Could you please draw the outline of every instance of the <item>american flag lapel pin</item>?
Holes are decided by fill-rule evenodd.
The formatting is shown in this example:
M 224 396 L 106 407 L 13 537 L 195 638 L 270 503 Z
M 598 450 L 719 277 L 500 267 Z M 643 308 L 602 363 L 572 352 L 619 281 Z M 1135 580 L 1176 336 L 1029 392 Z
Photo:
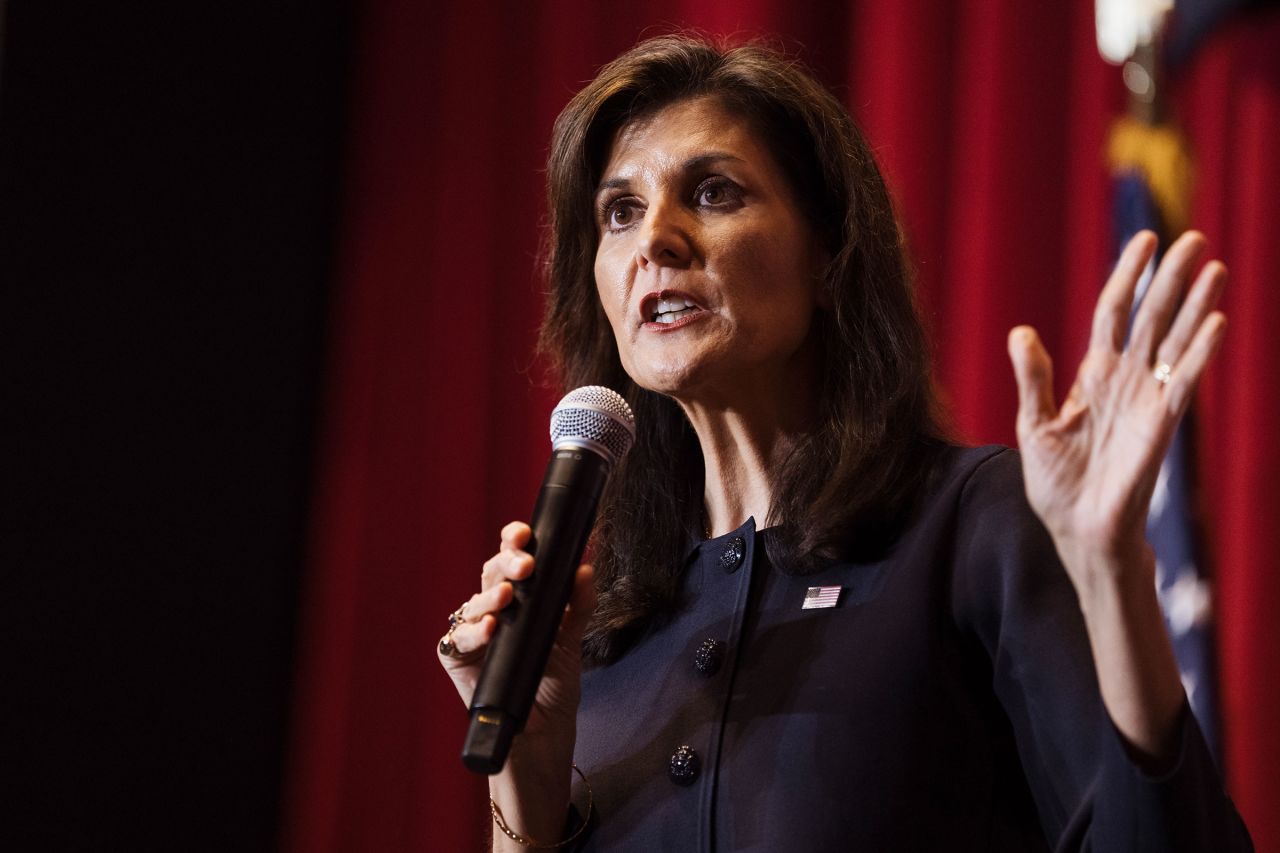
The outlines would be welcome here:
M 809 587 L 806 592 L 804 601 L 801 609 L 808 609 L 831 608 L 837 605 L 842 586 L 831 586 Z

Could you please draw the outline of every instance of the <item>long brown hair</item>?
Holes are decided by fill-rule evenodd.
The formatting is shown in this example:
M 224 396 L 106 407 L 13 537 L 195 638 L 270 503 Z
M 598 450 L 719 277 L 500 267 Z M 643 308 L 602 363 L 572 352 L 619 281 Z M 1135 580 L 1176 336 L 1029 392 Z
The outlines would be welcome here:
M 566 388 L 595 383 L 613 387 L 626 397 L 636 413 L 638 442 L 613 475 L 593 539 L 599 604 L 583 645 L 589 660 L 613 660 L 649 622 L 677 604 L 684 550 L 702 531 L 704 466 L 697 438 L 679 406 L 670 399 L 638 387 L 622 369 L 612 331 L 597 296 L 593 270 L 598 237 L 592 202 L 613 137 L 619 128 L 677 101 L 711 95 L 748 121 L 768 145 L 831 259 L 823 279 L 831 309 L 818 311 L 813 329 L 823 364 L 817 423 L 792 450 L 774 496 L 771 556 L 783 569 L 802 574 L 834 558 L 855 558 L 890 542 L 924 481 L 944 433 L 937 416 L 926 340 L 914 305 L 909 264 L 886 186 L 864 139 L 839 101 L 795 62 L 761 44 L 726 46 L 686 35 L 648 39 L 604 67 L 568 104 L 555 124 L 547 171 L 551 221 L 547 257 L 550 290 L 539 343 Z

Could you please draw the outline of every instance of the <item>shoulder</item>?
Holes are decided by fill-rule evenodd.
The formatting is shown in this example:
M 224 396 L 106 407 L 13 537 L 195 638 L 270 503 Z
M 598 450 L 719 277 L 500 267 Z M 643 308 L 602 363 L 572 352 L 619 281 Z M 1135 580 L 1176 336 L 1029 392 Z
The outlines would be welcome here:
M 976 538 L 986 541 L 995 541 L 1005 536 L 1018 533 L 1028 528 L 1037 529 L 1040 525 L 1026 498 L 1020 456 L 1017 450 L 1001 445 L 988 445 L 979 447 L 950 447 L 940 456 L 933 473 L 925 502 L 927 511 L 942 512 L 952 516 L 958 528 L 957 532 L 959 540 Z
M 921 520 L 936 522 L 944 518 L 947 524 L 959 528 L 957 533 L 995 534 L 1011 525 L 1035 524 L 1035 517 L 1026 499 L 1022 476 L 1020 453 L 1001 444 L 977 447 L 948 446 L 938 454 L 919 504 Z
M 1039 539 L 1046 534 L 1039 519 L 1031 508 L 1026 495 L 1020 454 L 1017 450 L 1001 446 L 974 449 L 982 452 L 966 470 L 958 501 L 958 518 L 963 541 L 975 546 L 985 543 L 992 544 L 1030 537 Z
M 1060 608 L 1075 612 L 1075 597 L 1050 535 L 1027 502 L 1019 451 L 1003 446 L 957 449 L 945 468 L 938 470 L 949 516 L 951 541 L 950 577 L 953 612 L 959 622 L 1006 623 L 1018 613 L 1037 620 Z
M 1002 445 L 987 445 L 976 447 L 950 446 L 940 455 L 932 477 L 932 492 L 955 493 L 966 503 L 997 501 L 1022 491 L 1021 462 L 1018 450 Z
M 915 514 L 894 546 L 897 561 L 909 565 L 928 564 L 930 573 L 950 592 L 953 606 L 963 613 L 988 613 L 1000 610 L 1019 589 L 1048 577 L 1056 579 L 1058 563 L 1051 539 L 1026 499 L 1019 452 L 1006 446 L 990 445 L 981 447 L 947 446 L 937 453 L 916 504 Z

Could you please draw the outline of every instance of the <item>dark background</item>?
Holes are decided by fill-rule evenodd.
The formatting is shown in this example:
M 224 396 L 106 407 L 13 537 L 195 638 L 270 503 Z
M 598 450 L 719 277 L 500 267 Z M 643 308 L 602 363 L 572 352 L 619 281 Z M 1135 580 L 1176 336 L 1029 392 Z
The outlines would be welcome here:
M 352 14 L 341 0 L 289 0 L 275 3 L 154 4 L 148 9 L 85 3 L 71 11 L 36 2 L 1 5 L 4 17 L 0 113 L 0 274 L 9 380 L 5 406 L 7 494 L 2 575 L 4 653 L 0 843 L 5 849 L 246 850 L 271 848 L 275 838 L 331 264 Z

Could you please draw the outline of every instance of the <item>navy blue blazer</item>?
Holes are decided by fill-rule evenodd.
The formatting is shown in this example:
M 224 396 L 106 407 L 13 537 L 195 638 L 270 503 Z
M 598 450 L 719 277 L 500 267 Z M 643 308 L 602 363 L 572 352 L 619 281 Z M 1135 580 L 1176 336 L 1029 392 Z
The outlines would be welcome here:
M 1158 778 L 1134 765 L 1104 709 L 1076 596 L 1046 532 L 1026 503 L 1017 452 L 989 447 L 950 451 L 936 486 L 891 552 L 876 563 L 841 563 L 803 577 L 771 564 L 765 545 L 770 534 L 748 521 L 739 531 L 694 545 L 685 568 L 683 604 L 670 620 L 655 626 L 617 661 L 585 672 L 575 758 L 594 791 L 594 811 L 576 849 L 613 851 L 1044 850 L 1250 850 L 1247 832 L 1227 797 L 1194 718 L 1184 710 L 1177 761 Z M 835 607 L 803 609 L 808 588 L 839 586 Z M 573 800 L 581 807 L 587 794 L 578 782 Z

